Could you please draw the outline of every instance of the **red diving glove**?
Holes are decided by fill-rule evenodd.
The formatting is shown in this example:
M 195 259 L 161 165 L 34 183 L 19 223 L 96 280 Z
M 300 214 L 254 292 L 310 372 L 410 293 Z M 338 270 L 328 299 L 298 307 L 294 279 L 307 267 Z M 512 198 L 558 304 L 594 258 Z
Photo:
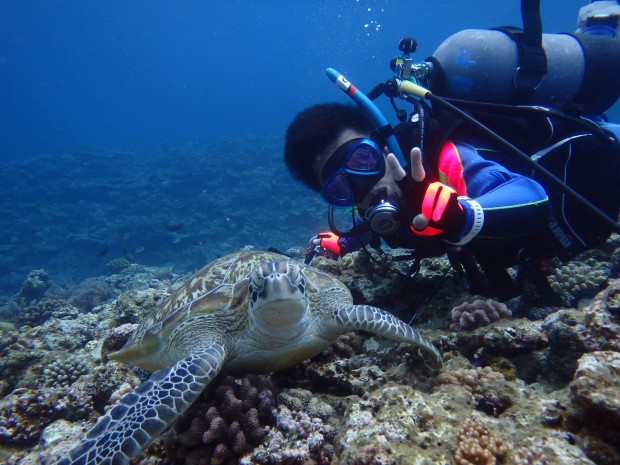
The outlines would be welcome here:
M 341 250 L 339 242 L 340 237 L 332 232 L 323 232 L 318 234 L 313 242 L 317 245 L 338 256 L 340 255 Z
M 339 243 L 340 237 L 332 232 L 322 232 L 310 239 L 310 245 L 306 251 L 306 258 L 305 263 L 309 263 L 317 254 L 322 255 L 328 258 L 336 260 L 339 258 L 341 252 L 341 248 Z
M 412 221 L 411 230 L 416 234 L 426 236 L 435 236 L 444 233 L 455 235 L 461 228 L 466 218 L 466 213 L 464 207 L 459 203 L 457 193 L 454 189 L 439 182 L 433 182 L 427 186 L 422 202 L 420 214 L 416 215 Z

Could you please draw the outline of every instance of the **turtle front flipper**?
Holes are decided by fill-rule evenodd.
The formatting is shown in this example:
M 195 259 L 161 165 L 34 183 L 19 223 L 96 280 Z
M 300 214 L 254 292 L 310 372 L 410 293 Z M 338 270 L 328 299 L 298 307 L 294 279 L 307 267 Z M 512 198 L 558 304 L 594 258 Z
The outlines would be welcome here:
M 226 354 L 224 347 L 218 343 L 213 343 L 204 350 L 193 353 L 170 368 L 153 373 L 150 379 L 142 384 L 133 392 L 123 397 L 107 414 L 100 418 L 96 424 L 86 435 L 79 445 L 70 451 L 68 456 L 58 461 L 55 465 L 124 465 L 145 448 L 182 414 L 186 411 L 219 372 L 225 360 Z
M 414 330 L 407 324 L 393 315 L 385 311 L 375 307 L 367 305 L 353 305 L 340 308 L 334 311 L 333 315 L 337 323 L 345 329 L 353 329 L 366 331 L 391 340 L 408 343 L 418 347 L 431 354 L 433 362 L 438 366 L 443 366 L 443 359 L 441 354 L 437 348 L 426 338 Z

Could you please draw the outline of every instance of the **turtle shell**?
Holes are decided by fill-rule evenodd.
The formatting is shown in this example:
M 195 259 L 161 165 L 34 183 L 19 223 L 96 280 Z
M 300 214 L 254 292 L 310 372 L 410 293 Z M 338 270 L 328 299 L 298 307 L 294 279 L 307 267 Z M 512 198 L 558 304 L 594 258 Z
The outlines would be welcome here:
M 253 268 L 261 262 L 287 259 L 289 258 L 272 252 L 252 251 L 244 251 L 227 255 L 208 264 L 197 272 L 168 298 L 163 305 L 145 317 L 133 335 L 121 350 L 108 355 L 112 359 L 130 362 L 151 370 L 148 363 L 140 363 L 140 359 L 145 360 L 160 350 L 162 344 L 169 343 L 169 338 L 175 328 L 193 316 L 210 314 L 226 316 L 229 321 L 234 321 L 238 325 L 248 324 L 245 316 L 248 305 L 248 292 L 249 276 Z M 227 325 L 226 330 L 232 330 L 231 326 Z

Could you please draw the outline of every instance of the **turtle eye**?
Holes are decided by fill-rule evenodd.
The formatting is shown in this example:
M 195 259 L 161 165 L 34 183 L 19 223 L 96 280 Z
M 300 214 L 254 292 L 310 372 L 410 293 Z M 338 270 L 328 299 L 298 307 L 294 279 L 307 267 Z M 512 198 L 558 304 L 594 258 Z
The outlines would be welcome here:
M 265 278 L 262 270 L 260 266 L 256 266 L 252 271 L 250 275 L 250 279 L 249 286 L 251 291 L 256 292 L 260 292 L 263 290 Z
M 298 263 L 293 261 L 287 261 L 287 275 L 290 282 L 295 287 L 299 285 L 302 279 L 300 268 Z

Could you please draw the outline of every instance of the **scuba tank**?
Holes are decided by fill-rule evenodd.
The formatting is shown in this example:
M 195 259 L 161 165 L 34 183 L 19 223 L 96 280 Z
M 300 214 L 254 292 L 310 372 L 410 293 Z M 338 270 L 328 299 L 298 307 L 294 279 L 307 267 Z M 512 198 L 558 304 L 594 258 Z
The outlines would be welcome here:
M 599 114 L 611 107 L 620 96 L 620 40 L 610 37 L 581 34 L 542 34 L 542 46 L 547 60 L 547 70 L 528 97 L 520 98 L 515 95 L 515 81 L 520 65 L 518 46 L 514 39 L 500 30 L 463 30 L 451 36 L 440 45 L 429 60 L 433 65 L 434 70 L 430 88 L 435 94 L 450 98 L 491 103 L 514 103 L 545 106 L 583 114 Z
M 620 7 L 616 1 L 596 1 L 581 10 L 578 33 L 543 34 L 537 2 L 524 0 L 522 6 L 524 31 L 508 27 L 491 30 L 463 30 L 447 38 L 424 63 L 417 63 L 411 67 L 411 75 L 436 95 L 448 98 L 491 103 L 539 105 L 559 109 L 571 114 L 590 115 L 604 113 L 620 96 L 620 43 L 618 22 Z

